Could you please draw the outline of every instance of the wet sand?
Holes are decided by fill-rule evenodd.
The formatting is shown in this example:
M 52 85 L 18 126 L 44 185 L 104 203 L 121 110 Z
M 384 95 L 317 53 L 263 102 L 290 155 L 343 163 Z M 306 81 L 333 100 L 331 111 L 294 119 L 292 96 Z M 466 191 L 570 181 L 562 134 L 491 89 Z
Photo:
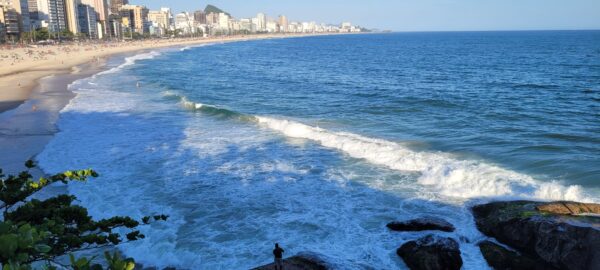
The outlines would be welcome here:
M 67 105 L 70 100 L 75 94 L 67 90 L 69 84 L 76 80 L 90 76 L 100 71 L 106 62 L 102 61 L 95 61 L 71 68 L 70 73 L 54 75 L 45 77 L 36 82 L 30 93 L 30 97 L 16 108 L 0 114 L 0 160 L 1 168 L 7 173 L 16 173 L 25 169 L 23 163 L 27 160 L 32 158 L 41 151 L 57 131 L 56 122 L 63 107 Z

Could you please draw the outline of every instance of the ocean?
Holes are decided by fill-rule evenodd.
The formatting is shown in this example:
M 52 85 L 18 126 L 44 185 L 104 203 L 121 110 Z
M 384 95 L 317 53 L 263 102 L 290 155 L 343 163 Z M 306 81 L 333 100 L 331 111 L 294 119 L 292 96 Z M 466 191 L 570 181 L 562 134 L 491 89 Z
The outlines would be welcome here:
M 107 70 L 69 85 L 77 95 L 62 111 L 57 126 L 60 131 L 37 158 L 43 170 L 53 173 L 69 169 L 94 168 L 101 176 L 86 183 L 70 183 L 68 189 L 97 218 L 124 215 L 169 214 L 171 219 L 142 228 L 148 238 L 121 246 L 124 253 L 144 265 L 173 266 L 182 269 L 249 269 L 272 261 L 271 247 L 276 241 L 286 250 L 285 257 L 301 252 L 317 252 L 338 269 L 394 269 L 406 267 L 394 251 L 403 243 L 432 232 L 391 233 L 385 226 L 388 222 L 424 216 L 442 217 L 458 227 L 454 233 L 433 232 L 459 240 L 465 269 L 483 269 L 487 266 L 476 244 L 485 237 L 476 229 L 469 208 L 475 204 L 492 200 L 509 199 L 600 201 L 600 31 L 527 31 L 519 32 L 469 32 L 403 33 L 325 36 L 248 41 L 149 51 L 131 56 L 110 58 Z

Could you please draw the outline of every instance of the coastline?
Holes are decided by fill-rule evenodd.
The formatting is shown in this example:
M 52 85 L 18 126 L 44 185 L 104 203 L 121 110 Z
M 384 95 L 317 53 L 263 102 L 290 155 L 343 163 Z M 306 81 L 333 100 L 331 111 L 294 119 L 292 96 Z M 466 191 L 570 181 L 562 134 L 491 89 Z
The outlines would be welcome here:
M 327 33 L 325 34 L 295 34 L 285 35 L 275 34 L 240 36 L 229 37 L 207 38 L 150 40 L 117 43 L 99 44 L 69 45 L 64 47 L 56 46 L 32 48 L 21 48 L 10 50 L 0 50 L 0 54 L 7 56 L 12 54 L 25 55 L 31 55 L 28 59 L 18 62 L 10 63 L 3 59 L 0 66 L 0 114 L 13 109 L 17 107 L 28 99 L 41 78 L 52 75 L 68 74 L 73 67 L 118 54 L 133 52 L 152 49 L 220 42 L 229 42 L 281 38 L 303 37 L 329 35 L 340 35 L 340 33 Z
M 76 94 L 68 90 L 68 85 L 77 80 L 91 76 L 106 69 L 105 64 L 108 57 L 131 54 L 146 50 L 162 48 L 220 42 L 230 42 L 279 38 L 285 38 L 315 36 L 327 34 L 312 34 L 310 35 L 264 35 L 227 38 L 188 39 L 171 42 L 147 44 L 143 42 L 131 44 L 127 46 L 111 48 L 95 51 L 85 52 L 75 56 L 61 55 L 71 57 L 60 63 L 55 59 L 44 60 L 40 62 L 26 61 L 14 66 L 0 67 L 0 164 L 5 173 L 14 174 L 25 169 L 23 163 L 39 154 L 58 131 L 55 125 L 61 111 Z M 45 174 L 41 171 L 32 171 L 35 177 Z

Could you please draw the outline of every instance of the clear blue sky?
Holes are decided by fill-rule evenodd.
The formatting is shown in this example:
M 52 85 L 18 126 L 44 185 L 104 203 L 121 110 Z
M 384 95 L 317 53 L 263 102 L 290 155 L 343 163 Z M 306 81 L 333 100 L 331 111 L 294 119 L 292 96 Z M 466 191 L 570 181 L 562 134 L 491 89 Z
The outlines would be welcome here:
M 410 1 L 404 0 L 214 0 L 210 1 L 170 0 L 129 0 L 133 4 L 142 4 L 154 10 L 162 6 L 172 7 L 174 13 L 182 11 L 191 11 L 204 8 L 208 4 L 212 4 L 230 13 L 236 18 L 253 17 L 260 11 L 273 18 L 282 13 L 292 20 L 336 23 L 347 21 L 366 27 L 398 31 L 445 31 L 468 30 L 544 30 L 567 29 L 600 29 L 600 0 L 414 0 Z

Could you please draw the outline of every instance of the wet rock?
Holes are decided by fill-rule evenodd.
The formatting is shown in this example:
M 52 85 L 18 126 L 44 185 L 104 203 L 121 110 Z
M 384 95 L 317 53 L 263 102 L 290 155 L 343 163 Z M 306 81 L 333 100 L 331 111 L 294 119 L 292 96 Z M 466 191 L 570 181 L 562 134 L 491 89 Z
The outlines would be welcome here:
M 509 250 L 493 242 L 485 240 L 478 244 L 485 260 L 488 262 L 489 266 L 496 270 L 522 269 L 537 270 L 554 270 L 557 269 L 541 261 L 531 257 L 517 253 L 517 252 Z
M 559 202 L 549 203 L 526 201 L 512 201 L 510 202 L 496 202 L 474 206 L 472 209 L 478 229 L 486 235 L 495 238 L 501 243 L 511 247 L 520 252 L 536 260 L 541 261 L 556 268 L 565 269 L 600 269 L 600 217 L 590 216 L 581 216 L 581 214 L 594 214 L 600 205 L 596 204 L 584 204 L 573 202 Z
M 386 225 L 389 229 L 396 231 L 413 231 L 434 230 L 438 230 L 448 232 L 452 232 L 456 229 L 452 224 L 443 219 L 434 217 L 424 217 L 405 221 L 397 221 L 391 222 Z
M 287 258 L 283 260 L 283 268 L 287 270 L 325 270 L 330 269 L 327 263 L 318 256 L 311 253 L 299 253 L 301 254 Z M 271 270 L 275 269 L 274 263 L 269 264 L 252 269 L 253 270 Z
M 407 242 L 397 249 L 397 253 L 404 261 L 410 269 L 421 269 L 426 270 L 445 269 L 449 270 L 456 269 L 460 269 L 463 264 L 458 244 L 453 238 L 441 237 L 433 235 L 428 235 L 424 237 L 413 241 Z

